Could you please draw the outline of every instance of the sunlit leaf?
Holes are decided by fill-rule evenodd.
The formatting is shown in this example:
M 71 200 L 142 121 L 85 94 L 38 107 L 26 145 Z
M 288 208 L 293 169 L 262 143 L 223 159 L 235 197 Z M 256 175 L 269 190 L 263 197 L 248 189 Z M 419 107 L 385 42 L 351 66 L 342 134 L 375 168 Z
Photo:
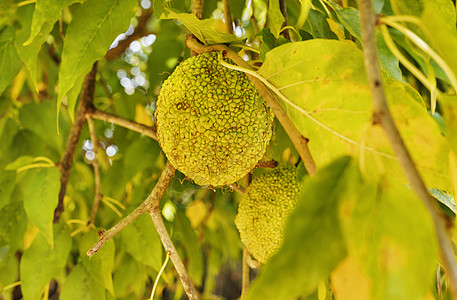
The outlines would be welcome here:
M 111 295 L 114 295 L 114 290 L 112 276 L 112 272 L 114 264 L 114 259 L 115 247 L 114 242 L 112 239 L 105 243 L 101 249 L 90 259 L 85 253 L 94 245 L 97 240 L 96 232 L 92 231 L 83 235 L 78 242 L 80 256 L 84 270 L 84 278 L 78 279 L 80 280 L 87 281 L 86 276 L 90 277 L 91 284 L 97 287 L 97 292 L 99 287 L 108 290 Z M 79 299 L 85 299 L 84 297 Z
M 0 174 L 0 209 L 6 205 L 10 202 L 10 198 L 13 192 L 16 182 L 16 172 L 8 171 L 2 171 Z
M 310 140 L 309 147 L 318 167 L 322 166 L 339 156 L 348 154 L 361 158 L 362 170 L 373 176 L 389 173 L 389 176 L 404 178 L 390 145 L 380 127 L 372 124 L 371 109 L 371 97 L 364 69 L 362 54 L 353 43 L 328 40 L 309 40 L 280 46 L 268 52 L 266 61 L 260 69 L 259 74 L 273 84 L 288 101 L 283 98 L 286 111 L 301 133 Z M 385 88 L 389 104 L 396 123 L 421 173 L 430 187 L 449 188 L 447 158 L 448 148 L 437 124 L 430 116 L 416 91 L 406 85 L 391 79 L 385 78 Z M 289 104 L 294 103 L 294 108 Z
M 284 244 L 278 253 L 264 266 L 249 292 L 246 299 L 289 299 L 312 292 L 321 280 L 325 279 L 329 274 L 346 255 L 346 247 L 338 219 L 338 212 L 341 199 L 344 195 L 347 184 L 351 182 L 351 161 L 347 156 L 334 162 L 325 168 L 317 172 L 315 176 L 305 181 L 297 206 L 287 221 L 284 236 Z
M 146 213 L 139 217 L 133 222 L 128 225 L 120 234 L 122 243 L 128 253 L 139 262 L 151 267 L 156 271 L 160 270 L 162 263 L 162 244 L 159 238 L 150 216 Z
M 21 179 L 20 184 L 23 191 L 24 199 L 24 208 L 30 222 L 37 227 L 44 236 L 51 247 L 53 246 L 53 231 L 52 226 L 53 222 L 54 212 L 58 202 L 58 196 L 60 189 L 60 173 L 58 167 L 50 167 L 46 168 L 38 168 L 27 170 Z
M 24 241 L 23 241 L 28 222 L 27 221 L 27 217 L 25 212 L 21 201 L 15 201 L 3 207 L 0 211 L 0 247 L 5 247 L 9 252 L 14 253 L 22 248 Z
M 279 37 L 280 31 L 285 20 L 285 19 L 281 12 L 280 8 L 279 1 L 271 0 L 269 2 L 269 7 L 267 15 L 268 23 L 268 25 L 272 33 L 275 37 Z
M 402 76 L 398 60 L 390 51 L 385 43 L 381 33 L 378 31 L 376 31 L 376 40 L 379 60 L 382 68 L 394 79 L 401 81 L 402 80 Z M 349 32 L 361 42 L 360 15 L 358 10 L 350 7 L 344 8 L 335 3 L 331 3 L 340 21 Z
M 66 279 L 61 292 L 59 299 L 64 300 L 79 300 L 83 299 L 92 300 L 103 300 L 106 298 L 105 293 L 103 286 L 98 284 L 89 273 L 89 271 L 80 263 L 74 267 L 69 275 Z
M 59 75 L 59 86 L 57 107 L 59 108 L 63 98 L 70 90 L 78 79 L 89 72 L 94 62 L 102 58 L 108 50 L 110 45 L 118 35 L 126 31 L 137 8 L 138 2 L 134 0 L 122 0 L 109 1 L 87 0 L 79 8 L 75 13 L 71 22 L 67 30 L 63 48 L 62 59 Z
M 436 271 L 436 261 L 438 260 L 437 243 L 431 219 L 424 205 L 418 197 L 406 186 L 389 179 L 381 181 L 377 184 L 372 183 L 353 187 L 354 196 L 345 203 L 341 212 L 341 218 L 349 250 L 366 272 L 373 282 L 371 299 L 423 299 L 433 281 L 433 276 Z
M 225 25 L 219 20 L 211 19 L 207 19 L 199 20 L 194 14 L 184 13 L 179 13 L 169 9 L 165 12 L 167 13 L 162 14 L 161 18 L 166 19 L 176 19 L 180 21 L 186 28 L 198 38 L 202 43 L 211 45 L 212 44 L 238 42 L 241 40 L 234 35 L 230 34 L 224 32 Z
M 456 16 L 455 4 L 450 0 L 438 0 L 432 1 L 422 0 L 418 1 L 414 0 L 392 0 L 391 5 L 395 13 L 401 15 L 412 15 L 418 17 L 428 32 L 422 32 L 416 25 L 407 24 L 410 28 L 425 39 L 425 41 L 430 42 L 433 49 L 437 51 L 445 60 L 456 77 L 457 77 L 457 57 L 454 50 L 457 49 L 457 43 Z
M 57 277 L 64 269 L 71 246 L 71 238 L 68 230 L 62 230 L 58 225 L 54 227 L 56 229 L 55 234 L 54 248 L 51 249 L 43 235 L 37 235 L 34 240 L 31 246 L 24 251 L 20 264 L 21 280 L 21 289 L 25 299 L 39 299 L 46 285 L 53 278 Z
M 334 299 L 339 300 L 351 300 L 370 299 L 370 295 L 373 283 L 353 256 L 348 255 L 337 267 L 331 274 L 331 282 L 333 289 Z
M 29 45 L 40 32 L 43 26 L 51 28 L 54 24 L 60 17 L 63 8 L 77 2 L 82 2 L 85 0 L 62 0 L 58 1 L 50 0 L 37 0 L 36 3 L 32 21 L 31 25 L 30 36 L 24 44 L 24 46 Z

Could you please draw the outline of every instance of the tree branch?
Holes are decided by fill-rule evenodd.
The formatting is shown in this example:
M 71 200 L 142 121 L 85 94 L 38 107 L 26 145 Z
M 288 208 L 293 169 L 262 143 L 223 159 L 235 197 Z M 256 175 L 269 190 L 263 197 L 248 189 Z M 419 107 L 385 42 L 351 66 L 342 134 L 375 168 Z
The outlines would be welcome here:
M 98 138 L 97 140 L 93 119 L 88 115 L 87 119 L 90 135 L 93 146 L 94 157 L 92 161 L 92 164 L 94 171 L 95 186 L 94 199 L 91 211 L 90 219 L 88 225 L 94 224 L 94 221 L 99 207 L 100 201 L 102 197 L 101 192 L 101 187 L 100 168 L 98 158 Z
M 287 26 L 287 13 L 286 0 L 279 0 L 280 8 L 282 14 L 284 18 L 284 23 L 282 24 L 282 28 L 283 27 Z M 285 38 L 289 40 L 290 40 L 290 37 L 288 29 L 284 30 L 283 31 L 282 33 L 284 37 Z
M 201 19 L 203 18 L 204 6 L 204 0 L 193 0 L 192 13 L 193 14 L 199 19 Z
M 259 80 L 250 74 L 246 74 L 251 80 L 258 90 L 260 94 L 265 100 L 272 110 L 282 125 L 292 141 L 305 165 L 307 171 L 310 176 L 314 175 L 316 171 L 316 166 L 307 145 L 308 141 L 305 137 L 303 137 L 288 116 L 272 92 Z M 247 62 L 244 61 L 240 56 L 225 45 L 216 45 L 206 46 L 199 43 L 196 39 L 191 36 L 187 36 L 186 43 L 188 47 L 199 54 L 207 52 L 218 51 L 224 51 L 225 55 L 232 60 L 239 66 L 248 69 L 252 69 Z
M 242 283 L 241 298 L 246 294 L 249 286 L 250 280 L 250 268 L 248 264 L 248 258 L 250 254 L 249 253 L 245 245 L 243 245 L 242 256 Z
M 362 39 L 367 76 L 372 94 L 373 106 L 373 123 L 381 125 L 413 190 L 422 200 L 426 206 L 433 220 L 443 263 L 448 275 L 452 298 L 457 300 L 457 267 L 451 243 L 445 227 L 444 216 L 440 213 L 435 200 L 431 196 L 428 191 L 396 127 L 387 104 L 384 88 L 378 61 L 375 37 L 375 25 L 377 21 L 372 7 L 371 0 L 358 0 L 358 4 L 360 12 L 362 35 Z
M 165 167 L 154 188 L 146 200 L 133 211 L 118 223 L 110 229 L 99 234 L 99 239 L 93 247 L 87 251 L 87 255 L 91 257 L 110 239 L 138 217 L 149 209 L 151 208 L 152 203 L 159 202 L 164 195 L 165 191 L 174 175 L 174 169 L 168 161 Z
M 151 127 L 126 119 L 116 115 L 110 114 L 92 107 L 87 110 L 86 115 L 91 117 L 95 119 L 106 121 L 142 134 L 147 136 L 157 141 L 157 135 L 155 129 Z
M 109 50 L 105 55 L 105 60 L 112 60 L 116 58 L 126 50 L 130 45 L 134 41 L 144 36 L 151 34 L 151 33 L 147 28 L 147 23 L 149 19 L 152 15 L 152 10 L 144 10 L 138 21 L 138 24 L 133 33 L 124 40 L 118 42 L 118 46 Z
M 85 113 L 92 104 L 95 87 L 95 80 L 97 69 L 97 63 L 94 63 L 91 71 L 85 78 L 79 103 L 74 122 L 71 129 L 66 145 L 64 154 L 61 160 L 58 164 L 59 169 L 61 173 L 61 180 L 60 178 L 61 188 L 59 194 L 59 199 L 57 207 L 54 213 L 54 223 L 58 223 L 60 216 L 64 210 L 64 198 L 66 193 L 66 189 L 74 156 L 77 146 L 85 121 Z
M 223 0 L 224 10 L 224 19 L 227 33 L 232 34 L 233 34 L 233 30 L 232 17 L 230 7 L 229 0 Z

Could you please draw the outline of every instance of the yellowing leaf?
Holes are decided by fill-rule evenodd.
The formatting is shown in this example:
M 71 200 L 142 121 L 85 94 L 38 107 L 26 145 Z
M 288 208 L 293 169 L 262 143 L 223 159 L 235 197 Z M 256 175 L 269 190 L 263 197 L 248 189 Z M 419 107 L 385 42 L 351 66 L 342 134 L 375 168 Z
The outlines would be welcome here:
M 334 296 L 336 300 L 351 300 L 368 299 L 370 298 L 372 282 L 363 269 L 354 258 L 352 255 L 348 255 L 330 275 Z
M 196 228 L 203 220 L 207 214 L 208 212 L 207 208 L 204 202 L 199 200 L 196 200 L 187 206 L 186 211 L 185 213 L 189 220 L 193 228 Z
M 267 53 L 265 62 L 258 73 L 275 87 L 280 96 L 286 112 L 302 134 L 310 140 L 308 146 L 319 168 L 343 154 L 359 157 L 362 169 L 367 175 L 376 176 L 386 174 L 405 180 L 403 174 L 389 143 L 380 127 L 372 124 L 372 109 L 371 96 L 365 73 L 361 51 L 351 42 L 343 42 L 332 40 L 310 40 L 302 42 L 290 43 L 276 48 Z M 396 123 L 418 167 L 429 186 L 446 189 L 450 186 L 448 172 L 447 154 L 449 150 L 437 124 L 428 113 L 418 93 L 410 87 L 391 79 L 385 79 L 385 87 L 388 101 Z
M 145 107 L 141 104 L 136 104 L 135 109 L 135 121 L 138 123 L 148 126 L 153 126 L 152 118 L 151 113 L 147 111 Z

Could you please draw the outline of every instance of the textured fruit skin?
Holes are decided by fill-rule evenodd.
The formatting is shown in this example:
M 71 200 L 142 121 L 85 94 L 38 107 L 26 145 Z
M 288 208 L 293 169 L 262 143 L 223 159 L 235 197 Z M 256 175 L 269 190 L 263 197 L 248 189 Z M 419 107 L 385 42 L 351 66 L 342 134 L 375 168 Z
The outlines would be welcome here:
M 209 185 L 215 187 L 231 184 L 250 172 L 264 155 L 272 134 L 273 114 L 251 82 L 244 73 L 224 67 L 218 62 L 222 57 L 222 52 L 210 52 L 189 58 L 180 64 L 164 83 L 157 101 L 157 106 L 155 115 L 158 139 L 163 151 L 173 166 L 199 185 Z
M 296 167 L 289 165 L 282 165 L 269 172 L 255 178 L 248 187 L 239 205 L 238 212 L 235 221 L 236 226 L 240 233 L 241 240 L 253 256 L 260 262 L 264 263 L 279 250 L 283 242 L 283 234 L 285 221 L 296 205 L 301 189 L 301 185 L 296 178 Z

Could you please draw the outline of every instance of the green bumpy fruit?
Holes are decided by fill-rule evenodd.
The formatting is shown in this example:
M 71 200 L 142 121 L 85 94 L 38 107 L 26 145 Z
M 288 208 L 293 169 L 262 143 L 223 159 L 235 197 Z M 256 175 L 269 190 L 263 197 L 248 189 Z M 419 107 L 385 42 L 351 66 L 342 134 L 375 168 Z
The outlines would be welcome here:
M 173 166 L 199 185 L 209 185 L 215 187 L 230 184 L 240 179 L 253 169 L 265 153 L 272 134 L 273 115 L 270 109 L 246 75 L 242 72 L 230 69 L 221 65 L 222 52 L 210 52 L 189 58 L 180 64 L 164 83 L 157 101 L 157 106 L 155 114 L 158 139 L 163 151 Z M 233 63 L 227 59 L 223 60 Z
M 297 176 L 296 167 L 289 165 L 282 165 L 269 172 L 262 175 L 254 179 L 247 189 L 239 205 L 238 212 L 235 221 L 236 226 L 240 233 L 241 240 L 253 257 L 262 263 L 266 263 L 279 249 L 282 245 L 283 241 L 283 234 L 285 221 L 296 205 L 301 189 L 301 185 L 297 180 Z

